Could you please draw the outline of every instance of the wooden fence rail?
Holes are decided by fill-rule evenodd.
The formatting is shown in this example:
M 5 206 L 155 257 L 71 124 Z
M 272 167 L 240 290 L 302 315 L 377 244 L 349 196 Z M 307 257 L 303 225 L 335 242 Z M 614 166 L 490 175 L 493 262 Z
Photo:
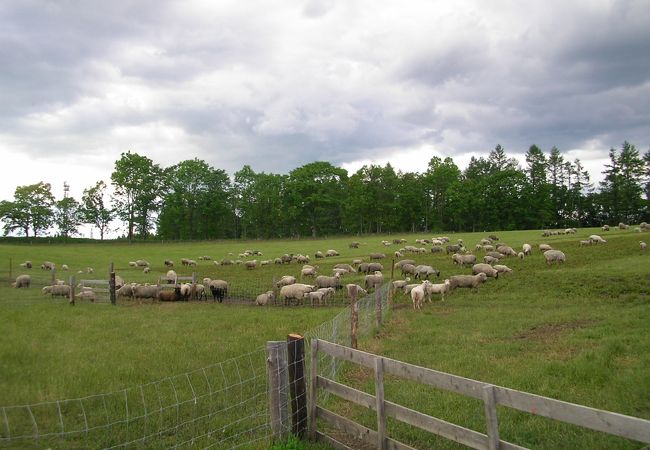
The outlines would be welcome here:
M 323 440 L 338 448 L 349 448 L 316 429 L 317 418 L 380 449 L 409 449 L 412 448 L 387 436 L 385 428 L 386 416 L 473 448 L 514 450 L 525 448 L 500 439 L 496 410 L 497 404 L 540 416 L 650 444 L 650 421 L 638 418 L 570 403 L 494 385 L 398 361 L 313 338 L 311 345 L 309 424 L 309 434 L 314 438 Z M 387 374 L 399 377 L 478 399 L 484 402 L 488 434 L 484 434 L 422 413 L 383 399 L 383 378 Z M 375 370 L 376 395 L 372 395 L 317 375 L 318 351 L 334 357 Z M 377 412 L 377 430 L 372 430 L 349 420 L 321 407 L 316 404 L 318 388 L 322 390 Z

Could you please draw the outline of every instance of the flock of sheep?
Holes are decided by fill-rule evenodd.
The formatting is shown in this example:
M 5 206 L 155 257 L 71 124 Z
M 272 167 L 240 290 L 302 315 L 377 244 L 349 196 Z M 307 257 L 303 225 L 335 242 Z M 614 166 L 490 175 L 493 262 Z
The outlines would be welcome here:
M 410 297 L 414 309 L 420 309 L 434 295 L 440 295 L 441 299 L 457 288 L 477 288 L 489 278 L 497 279 L 500 274 L 509 273 L 513 270 L 501 262 L 510 257 L 525 259 L 533 253 L 533 246 L 525 242 L 519 251 L 500 241 L 496 235 L 490 235 L 480 240 L 471 253 L 460 238 L 454 244 L 445 236 L 416 240 L 416 246 L 405 245 L 388 256 L 399 259 L 392 269 L 400 272 L 402 279 L 392 281 L 392 293 L 402 292 Z M 246 250 L 238 255 L 238 259 L 232 260 L 227 258 L 213 261 L 216 266 L 241 265 L 248 271 L 270 264 L 281 265 L 296 263 L 303 264 L 297 276 L 287 274 L 274 282 L 272 288 L 258 295 L 254 303 L 262 306 L 274 303 L 295 304 L 326 305 L 341 289 L 345 298 L 356 298 L 368 294 L 384 284 L 384 265 L 380 262 L 387 257 L 385 253 L 375 252 L 369 253 L 366 259 L 357 258 L 348 263 L 335 263 L 330 273 L 319 273 L 319 266 L 310 264 L 310 256 L 305 254 L 285 254 L 273 259 L 263 260 L 249 258 L 263 255 L 260 251 Z M 150 299 L 161 301 L 206 300 L 209 294 L 215 301 L 222 302 L 228 296 L 229 286 L 226 280 L 205 278 L 201 282 L 180 283 L 173 260 L 164 260 L 164 265 L 170 270 L 155 284 L 125 283 L 121 277 L 116 276 L 116 292 L 118 296 L 137 300 Z M 417 263 L 415 259 L 406 259 L 406 254 L 415 258 L 424 253 L 447 254 L 458 268 L 471 267 L 472 274 L 457 274 L 447 277 L 440 283 L 431 282 L 430 277 L 440 277 L 440 271 L 430 265 Z M 538 247 L 548 265 L 566 263 L 566 254 L 542 242 Z M 71 298 L 74 289 L 61 280 L 57 280 L 53 285 L 43 287 L 43 294 Z M 80 285 L 74 295 L 80 299 L 95 300 L 95 294 L 92 288 Z M 141 268 L 145 274 L 151 271 L 151 264 L 145 258 L 127 262 L 130 268 Z M 608 242 L 599 235 L 593 234 L 587 239 L 579 240 L 579 246 L 603 244 Z M 20 274 L 12 285 L 16 288 L 28 288 L 31 284 L 31 277 L 27 274 Z M 340 256 L 338 250 L 315 251 L 314 258 L 319 259 Z M 544 237 L 560 234 L 574 234 L 577 230 L 571 228 L 562 230 L 542 232 Z M 197 259 L 181 258 L 182 267 L 193 268 L 197 266 Z M 404 238 L 381 242 L 383 246 L 407 244 Z M 44 270 L 54 270 L 56 266 L 52 261 L 45 261 L 39 266 Z M 344 278 L 363 275 L 361 283 L 345 283 Z M 650 226 L 643 222 L 636 230 L 650 232 Z M 20 266 L 29 270 L 33 267 L 31 261 L 26 261 Z M 212 261 L 211 256 L 199 256 L 198 261 Z M 639 245 L 642 251 L 647 250 L 647 244 L 640 240 Z M 351 242 L 349 248 L 360 248 L 360 242 Z M 88 267 L 78 272 L 92 273 L 93 269 Z M 61 270 L 69 270 L 68 265 L 62 264 Z M 627 229 L 627 225 L 619 224 L 619 229 Z M 601 230 L 608 231 L 611 227 L 604 225 Z M 479 262 L 478 253 L 484 254 Z

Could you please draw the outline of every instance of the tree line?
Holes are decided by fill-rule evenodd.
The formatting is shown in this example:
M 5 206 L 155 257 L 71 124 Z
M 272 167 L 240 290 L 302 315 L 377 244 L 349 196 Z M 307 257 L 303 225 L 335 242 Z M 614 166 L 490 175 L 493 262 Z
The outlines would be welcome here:
M 0 201 L 0 212 L 5 234 L 13 233 L 29 237 L 52 233 L 65 237 L 76 236 L 82 223 L 97 227 L 101 240 L 118 220 L 126 226 L 125 237 L 130 240 L 152 237 L 171 240 L 187 240 L 233 238 L 277 238 L 397 232 L 507 230 L 599 226 L 605 223 L 637 223 L 650 220 L 650 150 L 643 155 L 630 143 L 624 142 L 620 149 L 611 149 L 603 171 L 604 179 L 596 188 L 579 160 L 567 161 L 555 146 L 547 154 L 534 144 L 527 150 L 523 169 L 499 144 L 485 157 L 472 157 L 466 169 L 460 170 L 451 158 L 432 157 L 424 173 L 395 171 L 391 165 L 367 165 L 352 174 L 327 162 L 317 161 L 297 168 L 285 175 L 253 171 L 248 164 L 231 176 L 195 157 L 163 169 L 147 157 L 129 151 L 121 154 L 111 175 L 112 195 L 108 196 L 108 186 L 103 180 L 85 189 L 79 201 L 71 197 L 55 200 L 49 183 L 16 187 L 13 201 Z

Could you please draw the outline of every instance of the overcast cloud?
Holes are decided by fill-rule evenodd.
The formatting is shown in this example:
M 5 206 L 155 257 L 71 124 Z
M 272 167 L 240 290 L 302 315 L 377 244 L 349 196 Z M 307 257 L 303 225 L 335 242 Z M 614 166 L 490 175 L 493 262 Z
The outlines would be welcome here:
M 609 149 L 628 140 L 644 153 L 650 144 L 650 8 L 647 1 L 406 1 L 140 1 L 54 1 L 4 0 L 0 7 L 0 156 L 12 164 L 0 179 L 0 198 L 11 199 L 16 186 L 44 181 L 52 184 L 55 195 L 60 198 L 64 179 L 75 197 L 99 179 L 109 181 L 114 162 L 127 150 L 143 154 L 165 167 L 195 156 L 232 174 L 247 163 L 256 171 L 282 173 L 319 159 L 355 172 L 363 163 L 391 163 L 401 170 L 422 171 L 432 156 L 451 157 L 463 168 L 472 155 L 483 156 L 500 143 L 509 155 L 520 158 L 533 142 L 547 152 L 555 145 L 571 160 L 578 157 L 598 180 Z

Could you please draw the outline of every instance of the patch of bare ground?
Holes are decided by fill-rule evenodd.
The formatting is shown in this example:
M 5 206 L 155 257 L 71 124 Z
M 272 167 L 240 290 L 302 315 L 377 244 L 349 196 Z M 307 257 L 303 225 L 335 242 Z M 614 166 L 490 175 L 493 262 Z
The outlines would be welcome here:
M 561 334 L 565 332 L 587 327 L 596 322 L 593 320 L 574 320 L 576 321 L 548 323 L 533 326 L 529 329 L 514 335 L 513 338 L 519 340 L 547 341 L 556 340 Z

